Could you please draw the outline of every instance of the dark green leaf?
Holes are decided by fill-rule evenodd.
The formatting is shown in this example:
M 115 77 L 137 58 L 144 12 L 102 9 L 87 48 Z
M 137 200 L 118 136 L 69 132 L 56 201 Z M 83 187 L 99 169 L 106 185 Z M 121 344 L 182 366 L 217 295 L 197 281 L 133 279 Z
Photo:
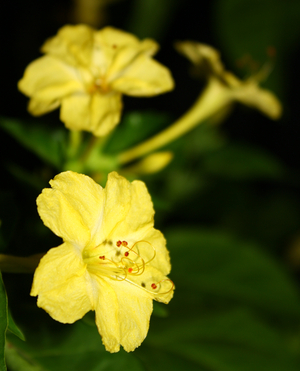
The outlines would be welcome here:
M 231 144 L 216 151 L 208 153 L 203 159 L 203 162 L 206 170 L 210 173 L 215 175 L 233 179 L 279 179 L 284 173 L 284 169 L 280 162 L 270 155 L 262 150 L 243 145 Z
M 144 370 L 140 363 L 132 353 L 127 353 L 123 351 L 113 354 L 106 352 L 101 342 L 101 338 L 97 330 L 96 326 L 91 326 L 80 321 L 72 325 L 61 325 L 51 320 L 51 325 L 47 328 L 42 324 L 32 332 L 25 333 L 27 342 L 23 342 L 17 338 L 9 335 L 8 339 L 10 343 L 10 353 L 7 357 L 8 366 L 14 371 L 24 371 L 22 364 L 28 364 L 35 367 L 27 371 L 34 371 L 38 370 L 49 371 L 116 371 L 129 369 L 133 371 L 142 371 Z
M 59 129 L 52 129 L 42 123 L 37 123 L 25 122 L 15 119 L 2 117 L 0 120 L 0 126 L 10 134 L 24 146 L 33 152 L 48 163 L 58 168 L 61 168 L 64 157 L 64 153 L 66 146 L 66 132 L 63 128 Z
M 212 231 L 189 229 L 178 229 L 167 231 L 166 235 L 172 259 L 172 277 L 177 289 L 174 301 L 179 305 L 199 305 L 206 301 L 214 303 L 221 306 L 238 304 L 247 306 L 260 311 L 270 318 L 275 317 L 288 323 L 293 319 L 300 320 L 300 296 L 299 291 L 284 267 L 254 244 L 249 243 L 233 238 L 218 230 Z
M 183 316 L 162 321 L 156 321 L 145 342 L 145 346 L 138 350 L 137 353 L 150 369 L 159 371 L 168 370 L 182 370 L 183 364 L 187 370 L 224 371 L 259 371 L 270 370 L 283 371 L 287 370 L 292 371 L 298 370 L 297 358 L 290 348 L 288 341 L 282 334 L 241 308 L 219 313 L 199 313 L 198 317 L 191 317 L 187 311 Z M 153 356 L 159 354 L 159 358 Z
M 8 324 L 8 310 L 7 297 L 1 273 L 0 274 L 0 371 L 6 371 L 6 367 L 4 355 L 5 349 L 6 336 L 6 332 Z
M 156 133 L 159 129 L 163 129 L 170 121 L 170 120 L 167 114 L 156 112 L 132 112 L 125 115 L 124 116 L 122 121 L 117 130 L 113 132 L 106 145 L 105 150 L 111 153 L 117 153 L 134 145 L 146 139 L 150 136 Z
M 22 340 L 24 341 L 25 339 L 24 334 L 22 332 L 15 323 L 13 318 L 12 317 L 10 310 L 8 310 L 8 330 L 18 337 Z
M 2 192 L 1 190 L 0 195 L 0 251 L 4 251 L 13 235 L 15 231 L 16 224 L 18 217 L 18 210 L 12 193 L 8 192 Z

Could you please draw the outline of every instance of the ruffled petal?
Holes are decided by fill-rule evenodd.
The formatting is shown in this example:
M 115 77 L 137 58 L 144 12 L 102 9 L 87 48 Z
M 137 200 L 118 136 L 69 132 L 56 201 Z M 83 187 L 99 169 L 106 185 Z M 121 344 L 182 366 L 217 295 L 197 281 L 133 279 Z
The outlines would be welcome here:
M 87 66 L 91 63 L 91 59 L 93 51 L 93 47 L 95 30 L 87 25 L 66 25 L 58 31 L 57 35 L 47 40 L 43 45 L 41 49 L 42 52 L 56 57 L 68 64 L 75 66 L 82 65 Z
M 71 323 L 83 317 L 89 310 L 93 309 L 89 296 L 89 294 L 92 290 L 88 279 L 89 275 L 86 270 L 86 266 L 77 250 L 72 244 L 64 243 L 58 247 L 50 249 L 47 253 L 41 260 L 38 267 L 35 272 L 31 293 L 32 296 L 38 296 L 37 305 L 49 313 L 52 318 L 63 323 Z
M 69 241 L 77 244 L 79 249 L 83 249 L 90 240 L 90 237 L 102 222 L 103 208 L 103 189 L 89 177 L 75 172 L 68 171 L 58 174 L 50 183 L 53 189 L 45 189 L 37 199 L 38 211 L 45 225 L 51 229 L 56 234 L 64 239 L 64 241 Z
M 114 74 L 112 74 L 110 69 L 111 88 L 122 93 L 133 96 L 151 96 L 169 91 L 174 88 L 174 82 L 169 69 L 144 54 L 140 54 L 132 60 L 131 59 L 127 66 L 121 70 L 120 69 Z
M 142 343 L 146 336 L 149 328 L 149 323 L 152 310 L 152 298 L 143 290 L 125 281 L 120 282 L 112 280 L 107 281 L 103 279 L 96 278 L 99 285 L 98 298 L 98 304 L 96 308 L 96 323 L 104 345 L 107 351 L 114 352 L 119 351 L 121 344 L 127 352 L 132 351 Z
M 26 95 L 31 97 L 29 108 L 30 113 L 34 115 L 40 115 L 50 111 L 58 107 L 62 98 L 71 94 L 84 91 L 84 87 L 80 79 L 76 70 L 59 60 L 49 56 L 44 56 L 32 62 L 26 69 L 23 78 L 18 82 L 18 89 Z
M 117 93 L 112 93 L 104 94 L 97 93 L 89 95 L 75 95 L 67 97 L 62 101 L 60 116 L 61 120 L 65 123 L 66 127 L 72 130 L 85 130 L 91 132 L 96 136 L 105 136 L 116 126 L 119 121 L 122 108 L 121 95 Z

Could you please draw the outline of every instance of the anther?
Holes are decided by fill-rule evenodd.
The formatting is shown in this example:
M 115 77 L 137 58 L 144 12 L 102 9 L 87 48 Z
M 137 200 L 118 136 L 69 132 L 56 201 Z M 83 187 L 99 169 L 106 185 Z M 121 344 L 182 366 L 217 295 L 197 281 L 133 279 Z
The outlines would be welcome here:
M 118 246 L 116 247 L 120 247 L 122 244 L 122 243 L 119 239 L 119 241 L 117 241 L 116 245 Z
M 126 258 L 129 254 L 129 252 L 126 252 L 124 254 Z
M 158 286 L 154 283 L 152 283 L 151 286 L 152 289 L 156 289 L 157 287 Z
M 127 247 L 128 245 L 129 244 L 125 241 L 122 241 L 122 246 Z
M 132 273 L 133 269 L 134 268 L 128 268 L 128 272 L 131 273 Z
M 99 256 L 99 259 L 105 260 L 105 256 Z

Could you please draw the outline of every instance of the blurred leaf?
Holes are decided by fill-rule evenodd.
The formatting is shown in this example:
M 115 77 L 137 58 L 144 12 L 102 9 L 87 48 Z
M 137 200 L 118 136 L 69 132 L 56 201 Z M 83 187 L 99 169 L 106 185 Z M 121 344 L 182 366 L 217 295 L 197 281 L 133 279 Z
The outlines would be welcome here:
M 299 369 L 296 356 L 289 348 L 289 344 L 279 331 L 275 330 L 243 309 L 230 310 L 219 313 L 199 313 L 198 318 L 193 318 L 187 313 L 179 318 L 175 318 L 171 321 L 156 321 L 145 342 L 145 347 L 138 349 L 137 353 L 150 369 L 159 371 L 174 370 L 182 370 L 184 365 L 184 369 L 192 370 L 237 371 L 263 371 L 267 370 L 286 371 L 295 371 Z M 154 355 L 158 354 L 159 358 Z
M 206 170 L 210 173 L 215 175 L 239 180 L 250 179 L 279 179 L 284 173 L 284 169 L 280 162 L 266 152 L 246 145 L 238 144 L 231 144 L 216 151 L 208 153 L 203 159 L 203 162 Z
M 141 141 L 146 139 L 150 136 L 155 134 L 159 129 L 163 129 L 169 122 L 170 124 L 170 119 L 168 115 L 164 113 L 154 112 L 138 112 L 134 111 L 124 115 L 123 119 L 117 130 L 114 131 L 108 141 L 105 147 L 105 152 L 113 153 L 117 153 L 134 145 L 139 143 Z
M 4 192 L 0 191 L 0 251 L 3 252 L 6 248 L 15 231 L 17 221 L 18 217 L 18 210 L 12 193 L 8 192 Z
M 4 356 L 6 337 L 6 332 L 8 324 L 8 310 L 7 297 L 1 273 L 0 274 L 0 371 L 6 371 L 6 366 Z
M 250 65 L 254 63 L 262 64 L 268 59 L 267 52 L 267 48 L 271 46 L 276 49 L 276 73 L 272 74 L 267 83 L 268 87 L 280 94 L 285 85 L 284 74 L 279 72 L 279 69 L 284 70 L 288 61 L 287 54 L 291 47 L 296 47 L 300 32 L 300 25 L 299 21 L 300 13 L 300 2 L 296 0 L 283 1 L 265 0 L 230 0 L 224 1 L 220 0 L 215 2 L 214 16 L 215 29 L 223 45 L 222 50 L 226 51 L 232 62 L 247 56 L 251 58 Z
M 172 259 L 172 279 L 175 283 L 176 289 L 175 302 L 180 299 L 177 305 L 202 305 L 205 300 L 214 304 L 230 306 L 238 304 L 247 306 L 253 309 L 258 310 L 269 318 L 273 318 L 288 323 L 296 319 L 300 322 L 300 296 L 299 291 L 284 267 L 254 244 L 241 241 L 217 230 L 210 231 L 188 228 L 179 228 L 167 231 L 166 236 Z M 190 310 L 195 309 L 191 306 Z
M 101 339 L 96 327 L 87 325 L 81 321 L 71 325 L 61 325 L 51 320 L 51 326 L 45 328 L 44 323 L 39 325 L 38 329 L 25 333 L 26 337 L 26 343 L 15 337 L 8 336 L 9 346 L 7 349 L 7 361 L 8 365 L 12 371 L 37 371 L 41 370 L 46 371 L 116 371 L 129 369 L 133 371 L 143 371 L 144 369 L 132 353 L 127 353 L 123 351 L 113 354 L 106 352 L 102 344 Z M 24 364 L 28 368 L 22 368 Z
M 8 310 L 8 330 L 18 337 L 22 340 L 24 341 L 25 339 L 24 334 L 22 332 L 15 323 L 12 317 L 10 310 Z
M 161 39 L 163 35 L 167 30 L 168 23 L 172 22 L 172 16 L 175 12 L 180 4 L 180 0 L 134 0 L 132 8 L 133 11 L 129 20 L 127 29 L 134 34 L 140 38 L 148 38 Z
M 24 146 L 33 152 L 42 159 L 54 166 L 60 169 L 64 158 L 64 151 L 66 147 L 66 132 L 63 128 L 59 129 L 50 129 L 48 126 L 41 123 L 35 123 L 25 122 L 15 119 L 1 117 L 0 120 L 0 127 L 1 127 L 10 134 Z

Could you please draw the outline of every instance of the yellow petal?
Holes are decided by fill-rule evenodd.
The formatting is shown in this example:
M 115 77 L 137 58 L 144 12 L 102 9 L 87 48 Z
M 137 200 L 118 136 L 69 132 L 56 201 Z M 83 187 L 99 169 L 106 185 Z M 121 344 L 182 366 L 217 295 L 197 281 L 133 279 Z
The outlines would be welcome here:
M 260 88 L 257 82 L 250 80 L 243 82 L 239 87 L 237 87 L 232 90 L 232 94 L 236 100 L 252 108 L 256 108 L 273 120 L 280 119 L 282 112 L 282 106 L 280 102 L 275 95 L 271 92 L 265 89 Z
M 114 79 L 111 83 L 111 87 L 115 90 L 131 96 L 151 96 L 169 91 L 174 88 L 174 82 L 169 69 L 165 67 L 156 61 L 151 59 L 144 54 L 141 54 L 128 64 L 127 68 L 120 72 L 118 77 L 114 77 Z
M 50 183 L 53 189 L 45 189 L 37 199 L 38 209 L 40 216 L 46 226 L 50 228 L 53 232 L 67 241 L 73 242 L 77 244 L 79 248 L 83 249 L 96 231 L 102 221 L 103 206 L 103 189 L 89 177 L 69 171 L 58 174 Z
M 130 247 L 141 241 L 145 241 L 138 244 L 139 254 L 145 262 L 152 260 L 151 265 L 162 272 L 165 276 L 169 273 L 171 268 L 170 261 L 165 239 L 161 232 L 153 228 L 154 222 L 154 211 L 152 201 L 147 189 L 144 183 L 140 181 L 129 182 L 124 178 L 114 172 L 109 174 L 105 190 L 105 208 L 103 216 L 103 223 L 97 237 L 97 244 L 101 243 L 105 238 L 115 241 L 125 240 Z M 155 257 L 152 261 L 153 255 Z
M 105 94 L 95 93 L 91 95 L 75 95 L 64 98 L 62 102 L 60 116 L 61 120 L 65 123 L 66 127 L 72 130 L 86 130 L 91 132 L 96 136 L 105 136 L 119 123 L 122 106 L 121 99 L 121 95 L 117 93 L 111 93 Z
M 93 46 L 95 30 L 90 27 L 86 25 L 66 25 L 58 31 L 57 35 L 47 40 L 44 44 L 41 49 L 42 52 L 54 56 L 59 59 L 71 65 L 78 66 L 78 63 L 84 66 L 88 66 L 91 61 L 92 54 L 93 50 Z
M 29 109 L 30 113 L 34 115 L 40 115 L 50 111 L 58 107 L 62 98 L 72 93 L 85 91 L 82 83 L 78 78 L 78 74 L 75 69 L 52 57 L 48 56 L 44 56 L 31 63 L 26 69 L 23 78 L 19 81 L 18 86 L 19 90 L 31 98 Z
M 215 49 L 209 45 L 191 41 L 185 41 L 183 42 L 179 42 L 175 43 L 176 50 L 185 56 L 196 66 L 204 70 L 204 72 L 211 74 L 220 75 L 224 72 L 224 67 L 220 59 L 220 53 Z
M 51 315 L 54 319 L 63 323 L 71 323 L 83 317 L 83 315 L 93 308 L 88 294 L 92 292 L 92 288 L 87 279 L 89 275 L 86 271 L 86 267 L 77 249 L 72 244 L 64 243 L 58 247 L 50 249 L 47 253 L 41 260 L 38 267 L 35 272 L 31 293 L 32 296 L 38 296 L 37 304 Z
M 98 304 L 96 308 L 96 323 L 107 351 L 114 352 L 119 351 L 121 344 L 127 352 L 132 351 L 142 343 L 146 336 L 148 331 L 150 318 L 152 311 L 152 299 L 139 288 L 125 281 L 119 282 L 112 280 L 107 281 L 103 279 L 97 279 L 99 286 L 98 295 Z
M 105 208 L 103 220 L 103 233 L 111 238 L 118 240 L 126 237 L 128 239 L 127 243 L 134 243 L 140 239 L 149 229 L 153 227 L 153 219 L 154 213 L 152 201 L 144 183 L 140 181 L 128 182 L 125 178 L 120 176 L 115 172 L 109 174 L 107 183 L 105 189 L 106 198 L 105 199 Z

